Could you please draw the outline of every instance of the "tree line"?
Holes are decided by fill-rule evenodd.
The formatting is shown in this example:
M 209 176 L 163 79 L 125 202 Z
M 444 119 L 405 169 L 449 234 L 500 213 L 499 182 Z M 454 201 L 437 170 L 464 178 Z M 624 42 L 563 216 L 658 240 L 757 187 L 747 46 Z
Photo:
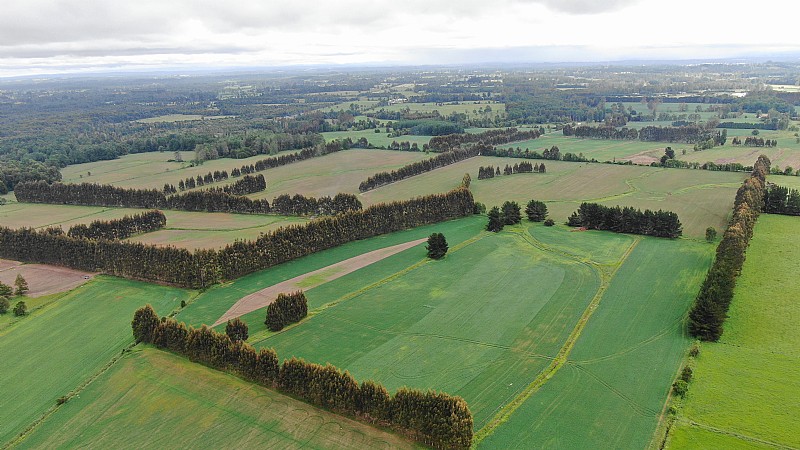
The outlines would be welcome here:
M 522 131 L 515 128 L 505 128 L 507 129 L 491 130 L 479 133 L 469 133 L 453 134 L 432 137 L 426 148 L 436 152 L 445 152 L 470 143 L 480 143 L 486 145 L 501 145 L 511 142 L 535 139 L 544 134 L 538 129 L 533 129 Z
M 365 192 L 395 182 L 465 160 L 480 155 L 482 150 L 487 148 L 481 145 L 477 145 L 466 149 L 457 148 L 453 150 L 444 152 L 433 157 L 425 160 L 412 163 L 390 172 L 379 172 L 369 177 L 359 185 L 359 192 Z
M 163 247 L 123 241 L 91 240 L 74 238 L 66 235 L 59 229 L 36 230 L 28 228 L 14 229 L 0 226 L 0 257 L 22 261 L 58 265 L 89 271 L 100 271 L 117 276 L 160 282 L 192 288 L 204 288 L 223 280 L 231 280 L 250 273 L 349 242 L 401 230 L 471 215 L 474 208 L 474 200 L 468 189 L 462 187 L 447 193 L 430 195 L 409 200 L 375 205 L 363 210 L 346 212 L 337 216 L 325 217 L 303 224 L 279 228 L 263 235 L 253 241 L 237 241 L 220 250 L 197 250 L 193 252 L 173 247 Z
M 674 212 L 660 210 L 655 212 L 647 209 L 643 212 L 637 208 L 616 206 L 610 207 L 594 203 L 588 203 L 584 202 L 568 219 L 567 225 L 575 227 L 584 227 L 590 229 L 607 230 L 619 233 L 627 233 L 670 238 L 678 238 L 682 233 L 682 226 L 678 217 Z
M 438 392 L 401 388 L 392 397 L 384 386 L 372 381 L 357 382 L 347 371 L 343 372 L 331 365 L 323 366 L 292 357 L 280 364 L 275 350 L 264 348 L 258 351 L 252 346 L 206 327 L 195 329 L 170 318 L 160 319 L 149 304 L 135 312 L 131 325 L 135 339 L 178 354 L 215 369 L 235 374 L 248 381 L 292 395 L 316 406 L 369 423 L 389 427 L 412 437 L 423 444 L 442 449 L 468 449 L 472 443 L 473 419 L 466 402 L 461 398 Z
M 280 195 L 274 199 L 271 208 L 271 212 L 282 215 L 293 215 L 297 216 L 312 215 L 334 215 L 349 211 L 357 211 L 362 209 L 362 204 L 355 195 L 351 194 L 339 193 L 332 198 L 328 196 L 322 197 L 318 199 L 313 197 L 306 197 L 300 194 L 296 194 L 292 196 L 285 194 Z
M 198 175 L 197 177 L 188 177 L 184 180 L 180 180 L 176 189 L 174 185 L 170 184 L 165 184 L 164 191 L 165 194 L 173 194 L 180 190 L 181 192 L 185 190 L 203 186 L 206 184 L 210 184 L 226 180 L 230 177 L 227 171 L 223 170 L 224 171 L 218 171 L 210 172 L 203 176 Z M 234 174 L 233 176 L 238 176 Z
M 763 211 L 766 213 L 787 215 L 791 215 L 795 216 L 800 215 L 800 191 L 772 184 L 768 184 L 764 194 L 764 202 Z
M 723 326 L 733 295 L 736 282 L 744 263 L 746 250 L 749 244 L 757 218 L 764 207 L 766 175 L 770 172 L 770 160 L 764 155 L 760 155 L 755 164 L 750 177 L 745 180 L 737 192 L 734 204 L 733 214 L 717 248 L 714 261 L 706 276 L 689 314 L 688 328 L 691 335 L 705 341 L 718 341 L 723 332 Z
M 561 154 L 559 148 L 555 145 L 548 149 L 544 149 L 542 153 L 536 151 L 532 151 L 527 148 L 523 150 L 519 147 L 513 148 L 504 148 L 490 147 L 482 152 L 482 156 L 509 157 L 513 158 L 532 159 L 559 160 L 573 162 L 597 162 L 593 159 L 591 160 L 584 157 L 582 153 L 576 154 L 568 152 Z
M 120 219 L 105 221 L 98 220 L 91 222 L 88 226 L 85 224 L 78 224 L 73 226 L 68 230 L 67 235 L 74 238 L 93 239 L 119 240 L 126 239 L 137 234 L 152 232 L 164 228 L 167 220 L 165 216 L 161 211 L 155 210 L 131 216 L 125 216 Z
M 544 164 L 539 165 L 538 163 L 534 165 L 526 161 L 516 163 L 512 166 L 507 164 L 504 168 L 502 172 L 503 175 L 508 175 L 520 173 L 545 173 L 546 171 Z M 483 179 L 492 178 L 501 174 L 500 167 L 489 166 L 485 167 L 481 166 L 478 171 L 478 180 Z
M 719 140 L 721 136 L 720 132 L 713 131 L 697 125 L 674 127 L 647 126 L 638 130 L 624 127 L 620 129 L 608 126 L 596 126 L 580 125 L 576 126 L 568 124 L 563 127 L 562 132 L 564 136 L 571 136 L 596 139 L 637 140 L 651 142 L 666 142 L 697 143 L 706 141 L 710 139 Z M 725 144 L 722 142 L 717 145 Z
M 732 145 L 743 145 L 749 147 L 766 147 L 768 148 L 777 146 L 777 140 L 764 139 L 758 137 L 748 136 L 743 141 L 738 137 L 734 137 L 732 140 Z
M 287 325 L 298 322 L 308 315 L 307 298 L 302 290 L 288 294 L 280 293 L 274 302 L 270 303 L 267 308 L 267 313 L 265 323 L 270 331 L 280 331 Z

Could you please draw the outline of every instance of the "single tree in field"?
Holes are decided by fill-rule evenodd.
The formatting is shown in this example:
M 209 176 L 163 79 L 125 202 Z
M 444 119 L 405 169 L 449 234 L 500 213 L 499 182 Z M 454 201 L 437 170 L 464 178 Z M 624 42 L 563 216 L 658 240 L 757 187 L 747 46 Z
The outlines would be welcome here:
M 708 227 L 705 233 L 705 237 L 708 242 L 713 242 L 717 236 L 717 232 L 715 228 L 713 227 Z
M 245 322 L 242 321 L 238 318 L 228 321 L 226 327 L 225 331 L 228 337 L 234 342 L 241 341 L 245 341 L 248 339 L 249 335 L 248 327 Z
M 489 231 L 494 232 L 498 232 L 502 230 L 504 226 L 504 223 L 501 219 L 499 208 L 495 206 L 496 207 L 492 207 L 488 214 L 489 221 L 486 228 Z
M 24 301 L 19 301 L 15 306 L 13 312 L 15 316 L 23 316 L 27 314 L 27 307 Z
M 432 259 L 440 259 L 445 256 L 449 248 L 445 238 L 442 233 L 433 233 L 429 236 L 426 249 L 428 257 Z
M 471 175 L 470 177 L 469 173 L 465 173 L 464 177 L 462 179 L 462 185 L 467 188 L 469 188 L 471 183 Z
M 538 222 L 542 221 L 546 218 L 547 214 L 547 207 L 545 203 L 541 201 L 534 200 L 530 200 L 527 205 L 525 211 L 526 215 L 530 221 Z
M 544 221 L 544 225 L 548 227 L 554 226 L 555 222 L 550 218 L 549 218 Z
M 9 300 L 5 297 L 0 297 L 0 314 L 6 314 L 10 308 L 10 304 Z
M 515 202 L 511 201 L 506 201 L 502 206 L 502 218 L 504 225 L 512 225 L 517 224 L 521 222 L 521 213 L 519 204 Z
M 15 295 L 23 295 L 29 291 L 28 283 L 21 274 L 17 274 L 17 276 L 14 283 L 16 288 L 15 291 Z
M 13 291 L 11 287 L 1 282 L 0 283 L 0 298 L 9 298 L 13 295 Z

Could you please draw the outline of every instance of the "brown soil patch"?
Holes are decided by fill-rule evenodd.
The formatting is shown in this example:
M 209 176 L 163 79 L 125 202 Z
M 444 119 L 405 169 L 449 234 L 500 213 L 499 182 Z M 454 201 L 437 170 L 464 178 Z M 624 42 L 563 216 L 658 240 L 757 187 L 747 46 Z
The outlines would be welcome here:
M 22 274 L 29 286 L 30 290 L 26 295 L 30 297 L 38 297 L 71 290 L 85 283 L 96 274 L 56 266 L 37 264 L 22 264 L 16 261 L 0 260 L 0 282 L 12 286 L 18 274 Z
M 296 291 L 302 289 L 307 290 L 327 282 L 331 281 L 374 263 L 405 250 L 427 241 L 427 237 L 420 239 L 376 250 L 345 260 L 282 282 L 243 297 L 215 322 L 212 326 L 216 326 L 227 321 L 267 306 L 274 301 L 278 294 Z M 310 282 L 304 282 L 311 277 L 316 277 Z
M 654 162 L 660 162 L 660 158 L 654 157 L 652 154 L 653 150 L 648 150 L 646 151 L 640 152 L 630 156 L 617 159 L 624 161 L 630 161 L 634 164 L 639 165 L 649 165 Z

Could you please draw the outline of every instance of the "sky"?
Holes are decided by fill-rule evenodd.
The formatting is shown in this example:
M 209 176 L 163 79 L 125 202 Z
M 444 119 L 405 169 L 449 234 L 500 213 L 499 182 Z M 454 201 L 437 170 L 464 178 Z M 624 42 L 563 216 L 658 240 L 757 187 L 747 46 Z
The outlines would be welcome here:
M 800 61 L 800 1 L 681 0 L 239 0 L 228 2 L 217 0 L 2 0 L 0 19 L 0 76 L 166 69 L 202 69 L 299 65 L 429 65 L 510 62 L 522 63 L 725 58 L 789 54 Z

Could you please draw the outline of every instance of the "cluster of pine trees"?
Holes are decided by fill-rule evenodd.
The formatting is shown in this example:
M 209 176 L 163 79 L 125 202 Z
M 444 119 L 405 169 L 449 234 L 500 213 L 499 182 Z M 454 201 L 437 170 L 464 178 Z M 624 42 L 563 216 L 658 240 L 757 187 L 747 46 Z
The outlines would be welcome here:
M 764 207 L 766 175 L 770 172 L 770 160 L 764 155 L 760 155 L 754 166 L 751 176 L 744 181 L 735 198 L 733 215 L 720 243 L 717 248 L 715 260 L 708 272 L 689 314 L 689 331 L 691 335 L 705 341 L 718 341 L 723 332 L 723 326 L 733 295 L 736 282 L 744 263 L 746 250 L 749 244 L 757 218 Z
M 682 226 L 678 217 L 674 212 L 660 210 L 655 212 L 648 210 L 643 211 L 629 207 L 623 207 L 617 206 L 609 207 L 593 203 L 584 203 L 580 205 L 579 209 L 570 216 L 567 223 L 570 226 L 602 230 L 607 230 L 619 233 L 626 233 L 647 235 L 657 237 L 676 238 L 682 234 Z
M 380 172 L 371 176 L 366 180 L 360 183 L 359 188 L 360 192 L 364 192 L 423 173 L 480 155 L 485 146 L 477 145 L 466 149 L 459 148 L 439 154 L 434 157 L 425 160 L 412 163 L 390 172 Z
M 224 186 L 222 189 L 226 193 L 237 196 L 243 196 L 245 195 L 263 191 L 267 188 L 267 184 L 263 174 L 259 174 L 257 175 L 246 175 L 232 184 Z
M 137 234 L 146 233 L 158 230 L 166 226 L 166 216 L 160 211 L 155 210 L 131 216 L 125 216 L 121 219 L 106 221 L 93 221 L 88 226 L 85 224 L 78 224 L 71 227 L 67 233 L 69 237 L 77 238 L 92 239 L 120 240 L 125 239 Z
M 287 325 L 298 322 L 307 316 L 308 309 L 306 296 L 302 290 L 288 294 L 280 293 L 275 301 L 268 305 L 265 323 L 270 331 L 280 331 Z
M 777 147 L 777 140 L 773 140 L 750 136 L 751 137 L 746 137 L 743 142 L 739 137 L 734 137 L 732 140 L 732 145 L 742 145 L 750 147 Z
M 149 304 L 135 312 L 132 324 L 133 333 L 137 342 L 145 342 L 187 357 L 191 360 L 216 369 L 234 373 L 249 381 L 296 396 L 314 405 L 370 423 L 387 426 L 412 437 L 423 444 L 442 449 L 467 449 L 471 447 L 473 432 L 473 419 L 466 402 L 461 398 L 442 393 L 402 388 L 392 397 L 381 384 L 370 381 L 359 383 L 347 372 L 330 365 L 323 366 L 292 358 L 279 365 L 277 353 L 271 349 L 257 350 L 250 345 L 203 326 L 198 330 L 171 319 L 160 319 Z
M 517 224 L 521 222 L 521 210 L 519 204 L 513 201 L 505 201 L 501 208 L 495 207 L 491 208 L 487 214 L 489 220 L 486 227 L 487 231 L 498 232 L 502 230 L 504 226 Z
M 795 216 L 800 215 L 800 191 L 780 186 L 773 184 L 769 184 L 765 190 L 764 203 L 764 212 L 774 214 L 793 215 Z
M 501 145 L 511 142 L 535 139 L 543 134 L 537 129 L 533 129 L 521 131 L 516 128 L 505 128 L 507 129 L 490 130 L 479 133 L 470 133 L 452 134 L 432 137 L 428 144 L 428 149 L 437 152 L 445 152 L 460 147 L 465 144 L 474 143 L 480 143 L 486 145 Z
M 184 180 L 179 181 L 177 190 L 174 185 L 169 184 L 165 184 L 163 191 L 166 194 L 175 194 L 178 190 L 182 191 L 199 187 L 209 184 L 226 180 L 229 178 L 228 172 L 223 170 L 224 171 L 218 171 L 210 172 L 203 176 L 198 175 L 196 178 L 188 177 Z
M 340 193 L 332 198 L 328 196 L 317 199 L 313 197 L 308 197 L 298 194 L 291 196 L 287 194 L 283 194 L 273 199 L 271 210 L 275 213 L 283 215 L 293 215 L 297 216 L 308 215 L 334 215 L 350 211 L 357 211 L 362 209 L 362 204 L 355 195 Z
M 712 131 L 700 126 L 692 124 L 687 126 L 673 127 L 645 126 L 639 130 L 624 127 L 620 129 L 608 126 L 593 126 L 583 125 L 575 126 L 567 124 L 563 127 L 562 132 L 564 136 L 572 136 L 584 138 L 624 140 L 638 140 L 650 142 L 667 142 L 698 143 L 712 139 L 717 141 L 721 135 L 718 131 Z
M 539 165 L 538 163 L 534 165 L 524 160 L 523 162 L 505 166 L 502 172 L 503 175 L 508 175 L 520 173 L 545 173 L 546 169 L 544 164 Z M 501 175 L 500 167 L 489 166 L 485 167 L 481 166 L 478 171 L 478 179 L 486 179 Z
M 403 201 L 375 205 L 361 211 L 351 211 L 332 217 L 326 217 L 303 224 L 278 229 L 265 234 L 254 241 L 238 241 L 220 250 L 197 250 L 193 252 L 172 247 L 161 247 L 123 241 L 91 240 L 74 238 L 66 235 L 59 229 L 34 230 L 27 228 L 13 230 L 6 227 L 0 227 L 0 257 L 22 261 L 58 265 L 89 271 L 101 271 L 112 275 L 160 282 L 192 288 L 203 288 L 224 280 L 231 280 L 243 275 L 349 242 L 401 230 L 471 215 L 474 208 L 474 200 L 468 189 L 461 187 L 448 193 L 431 195 Z

